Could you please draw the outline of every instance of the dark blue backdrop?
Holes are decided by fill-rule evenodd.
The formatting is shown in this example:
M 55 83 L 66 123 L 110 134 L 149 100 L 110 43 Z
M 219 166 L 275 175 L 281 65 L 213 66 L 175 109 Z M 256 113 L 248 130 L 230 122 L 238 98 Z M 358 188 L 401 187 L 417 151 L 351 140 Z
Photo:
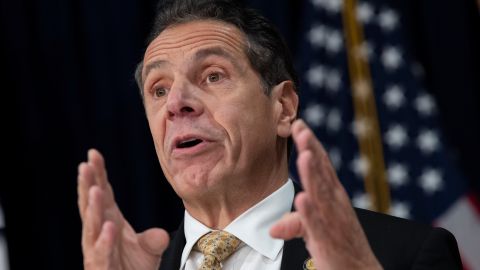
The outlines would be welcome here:
M 164 179 L 157 160 L 140 99 L 133 78 L 133 71 L 145 48 L 144 40 L 149 30 L 156 1 L 119 0 L 41 0 L 0 0 L 0 41 L 1 86 L 3 110 L 4 154 L 4 171 L 1 178 L 0 195 L 5 214 L 11 269 L 82 269 L 80 239 L 81 226 L 76 204 L 76 165 L 86 158 L 87 148 L 96 147 L 104 153 L 117 200 L 127 218 L 138 231 L 155 225 L 171 230 L 175 229 L 183 214 L 181 203 Z M 478 41 L 478 12 L 473 3 L 439 4 L 435 0 L 412 1 L 399 5 L 408 16 L 413 46 L 426 67 L 428 84 L 432 85 L 439 104 L 443 125 L 450 141 L 455 147 L 464 170 L 478 191 L 480 176 L 477 167 L 480 134 L 478 67 L 478 52 L 470 48 L 480 48 Z M 264 1 L 252 0 L 246 2 L 260 10 L 275 23 L 284 34 L 294 53 L 299 45 L 300 1 L 290 0 Z M 451 51 L 442 42 L 449 42 L 449 35 L 461 33 L 467 40 L 456 40 L 459 51 Z M 465 64 L 449 69 L 449 59 L 459 60 Z M 452 89 L 452 79 L 458 84 L 458 77 L 462 79 L 460 87 Z M 436 25 L 436 21 L 444 21 L 443 25 Z M 467 52 L 463 44 L 468 41 Z

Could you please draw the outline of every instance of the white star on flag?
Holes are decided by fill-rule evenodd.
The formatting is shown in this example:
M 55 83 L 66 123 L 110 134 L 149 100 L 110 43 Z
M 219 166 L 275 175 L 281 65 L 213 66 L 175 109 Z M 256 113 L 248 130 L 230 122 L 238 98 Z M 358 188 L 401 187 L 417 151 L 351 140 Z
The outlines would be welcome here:
M 434 99 L 428 94 L 420 94 L 414 101 L 414 106 L 421 116 L 430 116 L 436 111 L 436 107 Z
M 370 168 L 370 163 L 367 157 L 357 155 L 353 160 L 350 165 L 351 169 L 357 176 L 357 177 L 362 178 L 367 174 Z
M 436 192 L 442 189 L 443 187 L 443 183 L 442 174 L 439 170 L 430 168 L 426 168 L 421 175 L 419 180 L 419 184 L 423 189 L 427 195 L 431 195 Z
M 342 47 L 343 43 L 343 41 L 342 36 L 338 30 L 332 30 L 327 33 L 326 43 L 325 44 L 325 48 L 327 51 L 328 52 L 332 54 L 338 53 Z
M 341 11 L 343 4 L 342 0 L 325 0 L 324 5 L 325 10 L 326 10 L 332 13 L 338 13 Z
M 327 130 L 331 132 L 337 132 L 339 131 L 342 124 L 341 114 L 339 110 L 334 108 L 330 110 L 327 116 L 326 123 Z
M 361 192 L 363 193 L 357 192 L 359 193 L 354 194 L 352 198 L 352 204 L 356 207 L 364 209 L 371 209 L 372 204 L 369 195 L 366 193 Z
M 321 88 L 323 85 L 325 78 L 325 70 L 323 66 L 319 65 L 313 65 L 307 72 L 306 74 L 306 78 L 308 82 L 314 89 L 317 88 Z
M 324 26 L 320 25 L 315 25 L 315 26 L 311 28 L 307 35 L 308 35 L 308 39 L 313 46 L 313 47 L 317 48 L 322 47 L 325 43 L 326 38 L 327 36 L 326 29 Z
M 362 2 L 357 5 L 357 14 L 356 12 L 357 18 L 361 23 L 366 24 L 370 22 L 371 22 L 374 12 L 373 8 L 369 3 L 365 2 Z
M 341 75 L 339 71 L 334 69 L 333 69 L 328 72 L 328 76 L 326 76 L 326 77 L 325 83 L 327 91 L 332 93 L 336 93 L 339 91 L 341 83 Z
M 410 210 L 410 206 L 408 203 L 404 203 L 399 201 L 393 201 L 390 208 L 390 214 L 397 217 L 403 218 L 407 218 L 407 219 L 411 217 Z
M 402 56 L 400 52 L 396 47 L 392 46 L 388 46 L 382 51 L 381 58 L 382 63 L 387 70 L 389 71 L 393 71 L 399 68 L 403 60 L 402 61 Z
M 417 138 L 417 145 L 424 154 L 430 154 L 435 151 L 439 149 L 440 143 L 437 132 L 436 132 L 432 130 L 421 130 Z
M 393 163 L 389 165 L 387 170 L 388 174 L 388 181 L 393 188 L 397 188 L 403 186 L 407 183 L 408 179 L 408 171 L 405 165 L 398 163 Z
M 388 86 L 383 96 L 383 100 L 389 109 L 395 110 L 401 107 L 405 102 L 405 98 L 403 89 L 398 85 L 394 84 L 396 85 L 392 85 Z
M 337 170 L 339 170 L 342 165 L 342 162 L 341 153 L 339 149 L 335 147 L 333 147 L 329 149 L 328 154 L 329 152 L 329 157 L 332 164 L 335 168 Z
M 378 16 L 378 23 L 383 30 L 387 32 L 390 32 L 396 28 L 399 21 L 399 18 L 398 14 L 394 11 L 390 9 L 384 9 L 382 10 L 381 10 Z
M 403 147 L 407 143 L 409 138 L 406 130 L 402 125 L 398 124 L 393 124 L 395 125 L 390 126 L 384 136 L 385 143 L 393 150 L 397 150 Z
M 307 106 L 307 107 L 303 112 L 303 117 L 307 122 L 309 124 L 313 126 L 317 127 L 323 124 L 325 116 L 325 111 L 323 107 L 319 104 L 311 104 Z

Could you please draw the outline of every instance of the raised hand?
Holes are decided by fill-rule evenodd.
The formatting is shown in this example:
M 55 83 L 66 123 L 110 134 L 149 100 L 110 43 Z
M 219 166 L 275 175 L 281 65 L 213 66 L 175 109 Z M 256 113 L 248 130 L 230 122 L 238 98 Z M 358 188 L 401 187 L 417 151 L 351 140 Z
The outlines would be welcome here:
M 292 135 L 296 145 L 298 154 L 297 166 L 304 191 L 297 194 L 294 204 L 297 212 L 289 213 L 271 228 L 270 233 L 273 237 L 288 240 L 295 237 L 303 237 L 307 249 L 312 257 L 316 269 L 328 270 L 333 269 L 383 269 L 372 252 L 362 228 L 351 205 L 350 201 L 334 170 L 324 149 L 313 133 L 302 120 L 296 120 L 292 127 Z
M 84 259 L 84 266 L 85 270 L 116 269 L 133 269 L 137 270 L 158 269 L 162 254 L 168 245 L 169 239 L 168 235 L 164 230 L 156 228 L 137 234 L 123 216 L 114 199 L 114 195 L 108 180 L 103 158 L 99 152 L 93 149 L 88 151 L 88 161 L 80 164 L 78 170 L 78 204 L 83 226 L 82 233 L 82 247 Z

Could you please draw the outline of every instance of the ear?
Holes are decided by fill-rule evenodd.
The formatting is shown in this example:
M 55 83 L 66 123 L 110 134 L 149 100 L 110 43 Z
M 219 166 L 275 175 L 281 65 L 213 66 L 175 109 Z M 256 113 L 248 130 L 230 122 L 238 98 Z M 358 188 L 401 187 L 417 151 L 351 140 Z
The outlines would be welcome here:
M 274 107 L 277 123 L 277 135 L 281 137 L 286 138 L 291 135 L 291 126 L 294 120 L 296 119 L 299 99 L 295 89 L 292 81 L 284 81 L 273 87 L 271 94 L 272 102 L 274 102 Z

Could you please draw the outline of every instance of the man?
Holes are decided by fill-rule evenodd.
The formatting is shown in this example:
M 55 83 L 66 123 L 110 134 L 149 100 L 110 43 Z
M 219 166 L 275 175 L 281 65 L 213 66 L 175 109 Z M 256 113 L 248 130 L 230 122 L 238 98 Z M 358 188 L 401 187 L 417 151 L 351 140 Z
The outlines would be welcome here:
M 183 201 L 186 210 L 184 222 L 171 240 L 165 230 L 153 229 L 137 234 L 123 217 L 115 202 L 100 153 L 90 149 L 87 162 L 80 163 L 78 179 L 79 207 L 83 225 L 82 241 L 85 269 L 168 269 L 297 269 L 417 269 L 461 269 L 461 264 L 454 237 L 443 229 L 434 229 L 391 217 L 353 208 L 323 148 L 310 129 L 300 120 L 295 120 L 298 106 L 296 79 L 286 46 L 271 24 L 259 15 L 225 0 L 167 2 L 159 10 L 148 47 L 136 74 L 159 161 L 166 178 Z M 298 154 L 297 165 L 304 191 L 300 191 L 288 178 L 288 140 L 292 135 Z

